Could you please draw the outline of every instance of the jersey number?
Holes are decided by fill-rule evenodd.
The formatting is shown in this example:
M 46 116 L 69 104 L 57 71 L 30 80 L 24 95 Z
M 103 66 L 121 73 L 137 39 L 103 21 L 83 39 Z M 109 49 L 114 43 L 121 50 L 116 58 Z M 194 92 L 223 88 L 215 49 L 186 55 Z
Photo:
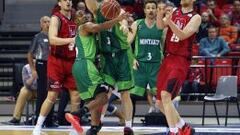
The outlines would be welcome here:
M 171 42 L 179 42 L 180 38 L 179 40 L 179 36 L 178 38 L 173 32 L 173 34 L 171 38 Z
M 111 45 L 110 37 L 107 37 L 107 45 Z
M 147 61 L 148 59 L 148 61 L 152 59 L 152 55 L 149 51 L 148 54 Z

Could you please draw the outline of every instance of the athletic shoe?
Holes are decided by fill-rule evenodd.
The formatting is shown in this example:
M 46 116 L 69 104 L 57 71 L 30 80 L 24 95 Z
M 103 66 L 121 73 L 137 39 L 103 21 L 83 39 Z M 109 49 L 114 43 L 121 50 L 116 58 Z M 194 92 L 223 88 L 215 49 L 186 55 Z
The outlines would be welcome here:
M 17 119 L 13 117 L 12 119 L 6 122 L 2 122 L 2 124 L 11 125 L 19 125 L 20 124 L 20 120 Z
M 81 126 L 79 122 L 79 119 L 75 118 L 77 117 L 75 116 L 70 113 L 66 113 L 65 116 L 66 120 L 70 123 L 71 123 L 74 128 L 78 133 L 82 133 L 83 132 L 83 128 Z
M 195 133 L 195 129 L 190 126 L 190 125 L 186 123 L 181 130 L 180 128 L 179 131 L 179 135 L 193 135 Z
M 132 129 L 128 127 L 124 127 L 124 135 L 134 135 L 134 133 Z
M 35 126 L 35 128 L 33 130 L 32 135 L 41 135 L 41 129 L 43 129 L 39 126 Z
M 168 131 L 166 135 L 180 135 L 178 133 L 174 133 L 169 131 L 169 133 Z

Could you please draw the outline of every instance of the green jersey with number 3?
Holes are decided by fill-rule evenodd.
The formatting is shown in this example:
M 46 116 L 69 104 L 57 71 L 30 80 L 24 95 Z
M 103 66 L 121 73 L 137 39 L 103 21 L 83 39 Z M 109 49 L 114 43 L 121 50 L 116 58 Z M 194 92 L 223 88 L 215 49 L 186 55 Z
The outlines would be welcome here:
M 137 20 L 137 31 L 135 41 L 135 57 L 138 61 L 145 62 L 160 62 L 163 57 L 162 50 L 161 37 L 162 39 L 163 30 L 157 28 L 156 24 L 151 28 L 147 27 L 146 22 L 145 24 L 145 19 L 139 19 L 141 20 Z

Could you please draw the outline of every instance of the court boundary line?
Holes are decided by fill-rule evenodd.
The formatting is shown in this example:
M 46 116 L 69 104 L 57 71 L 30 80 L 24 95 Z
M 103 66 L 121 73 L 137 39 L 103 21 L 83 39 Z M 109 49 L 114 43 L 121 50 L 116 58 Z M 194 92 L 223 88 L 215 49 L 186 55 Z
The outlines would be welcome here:
M 207 133 L 240 133 L 240 128 L 235 128 L 217 127 L 213 128 L 215 127 L 210 128 L 204 127 L 201 128 L 197 127 L 195 128 L 196 132 Z M 150 132 L 163 133 L 167 131 L 167 128 L 165 127 L 133 127 L 133 130 L 137 132 Z M 6 126 L 0 126 L 0 131 L 9 130 L 29 131 L 33 130 L 34 126 L 15 126 L 10 125 Z M 70 131 L 72 128 L 69 126 L 61 126 L 57 128 L 43 128 L 43 131 L 56 131 L 63 132 Z M 106 132 L 120 132 L 124 129 L 123 128 L 122 126 L 117 127 L 113 127 L 105 126 L 107 127 L 103 127 L 101 131 Z M 83 126 L 84 130 L 86 130 L 90 128 L 89 126 Z

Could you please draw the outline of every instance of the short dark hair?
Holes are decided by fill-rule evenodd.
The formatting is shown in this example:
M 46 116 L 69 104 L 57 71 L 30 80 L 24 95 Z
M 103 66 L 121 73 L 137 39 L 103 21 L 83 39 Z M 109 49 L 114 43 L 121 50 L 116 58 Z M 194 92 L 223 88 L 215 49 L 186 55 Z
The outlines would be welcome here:
M 144 9 L 148 3 L 154 3 L 156 6 L 157 8 L 157 1 L 155 0 L 145 0 L 144 3 Z
M 217 32 L 218 29 L 219 28 L 214 25 L 210 25 L 207 29 L 207 30 L 211 29 L 215 29 Z

